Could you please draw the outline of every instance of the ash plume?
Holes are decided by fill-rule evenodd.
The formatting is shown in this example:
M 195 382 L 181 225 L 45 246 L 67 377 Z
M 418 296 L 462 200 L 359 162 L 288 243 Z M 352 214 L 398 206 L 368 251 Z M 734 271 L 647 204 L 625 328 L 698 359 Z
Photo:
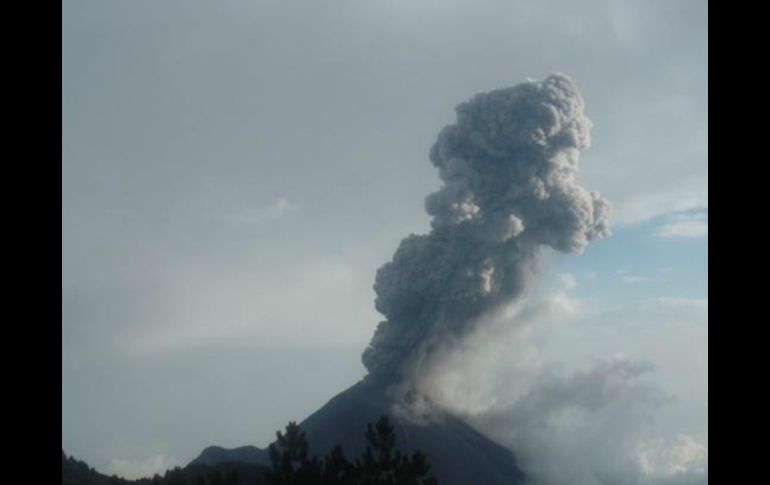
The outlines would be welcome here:
M 375 281 L 376 309 L 387 318 L 380 323 L 361 359 L 371 375 L 400 381 L 452 342 L 469 335 L 481 317 L 526 294 L 537 267 L 537 255 L 544 246 L 564 252 L 580 253 L 590 241 L 609 235 L 609 203 L 597 193 L 588 191 L 576 183 L 579 152 L 589 146 L 591 123 L 584 113 L 584 103 L 570 77 L 557 73 L 540 82 L 532 81 L 478 95 L 456 107 L 457 121 L 442 130 L 430 153 L 430 161 L 438 168 L 443 187 L 426 197 L 425 208 L 432 218 L 430 234 L 411 235 L 402 240 L 392 260 L 378 270 Z

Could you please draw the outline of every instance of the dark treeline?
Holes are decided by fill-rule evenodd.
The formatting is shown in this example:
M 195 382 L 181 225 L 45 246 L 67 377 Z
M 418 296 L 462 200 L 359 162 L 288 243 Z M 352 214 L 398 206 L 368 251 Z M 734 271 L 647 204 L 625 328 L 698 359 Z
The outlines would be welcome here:
M 362 456 L 352 461 L 347 459 L 341 447 L 337 445 L 323 458 L 309 457 L 309 445 L 304 434 L 296 423 L 289 423 L 284 434 L 278 431 L 276 443 L 270 445 L 269 451 L 272 467 L 267 473 L 268 482 L 272 485 L 437 485 L 436 479 L 428 476 L 430 468 L 426 455 L 418 451 L 409 456 L 396 449 L 396 438 L 393 426 L 384 415 L 375 425 L 368 424 L 365 435 L 368 444 Z
M 62 485 L 437 485 L 436 479 L 429 476 L 430 466 L 426 455 L 418 451 L 409 455 L 397 450 L 394 428 L 384 415 L 375 425 L 368 424 L 365 435 L 368 444 L 363 454 L 352 460 L 348 459 L 338 444 L 324 457 L 310 456 L 308 441 L 297 423 L 292 422 L 287 425 L 284 432 L 277 432 L 277 441 L 268 448 L 272 467 L 243 463 L 223 463 L 215 465 L 190 465 L 184 468 L 176 467 L 162 475 L 134 480 L 128 480 L 120 477 L 103 475 L 83 462 L 67 456 L 62 450 Z
M 191 465 L 184 468 L 177 467 L 167 471 L 162 475 L 157 474 L 153 477 L 130 480 L 116 476 L 108 476 L 100 473 L 82 461 L 69 457 L 62 450 L 62 485 L 268 485 L 265 476 L 268 467 L 260 465 L 244 463 L 224 463 L 213 466 L 207 465 Z

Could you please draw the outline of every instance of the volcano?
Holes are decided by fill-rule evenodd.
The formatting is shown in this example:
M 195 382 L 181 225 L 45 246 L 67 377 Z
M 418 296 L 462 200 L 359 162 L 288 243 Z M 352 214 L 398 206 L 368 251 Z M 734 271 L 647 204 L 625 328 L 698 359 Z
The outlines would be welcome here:
M 397 401 L 390 395 L 389 386 L 368 375 L 361 381 L 336 396 L 300 423 L 300 427 L 306 434 L 312 453 L 321 456 L 326 454 L 337 444 L 341 445 L 347 457 L 356 457 L 361 455 L 366 445 L 364 434 L 367 423 L 374 423 L 381 415 L 388 415 L 395 428 L 398 448 L 404 452 L 421 451 L 427 455 L 431 466 L 431 475 L 435 476 L 441 485 L 464 485 L 480 483 L 487 485 L 515 485 L 524 483 L 524 474 L 517 465 L 515 457 L 511 451 L 487 438 L 459 418 L 446 413 L 432 413 L 428 421 L 419 423 L 397 412 Z M 243 462 L 269 465 L 268 450 L 250 446 L 231 449 L 208 447 L 190 464 L 204 464 L 213 465 L 226 462 Z
M 420 389 L 420 383 L 431 381 L 430 371 L 483 324 L 485 315 L 490 315 L 514 301 L 526 297 L 537 274 L 539 256 L 545 246 L 564 253 L 581 253 L 590 242 L 609 235 L 610 203 L 597 192 L 587 190 L 577 183 L 579 152 L 589 147 L 591 122 L 584 114 L 584 102 L 572 80 L 563 74 L 553 74 L 541 82 L 533 81 L 476 95 L 456 107 L 456 122 L 443 127 L 430 151 L 429 160 L 437 168 L 443 185 L 425 198 L 425 210 L 431 217 L 431 232 L 402 239 L 392 259 L 377 270 L 374 285 L 376 310 L 386 318 L 379 323 L 361 359 L 369 374 L 300 423 L 313 452 L 322 456 L 338 443 L 349 457 L 359 456 L 365 448 L 364 427 L 387 414 L 396 428 L 398 447 L 407 452 L 419 450 L 427 454 L 434 474 L 442 485 L 512 485 L 525 481 L 512 452 L 487 438 L 456 416 L 430 403 L 430 389 Z M 196 461 L 248 458 L 267 463 L 266 451 L 248 447 L 231 450 L 209 448 Z

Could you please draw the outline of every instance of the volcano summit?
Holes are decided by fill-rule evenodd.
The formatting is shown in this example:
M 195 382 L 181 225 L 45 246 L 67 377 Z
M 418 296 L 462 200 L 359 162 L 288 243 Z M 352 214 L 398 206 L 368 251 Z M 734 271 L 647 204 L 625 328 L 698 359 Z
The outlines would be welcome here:
M 596 192 L 589 192 L 575 182 L 580 151 L 589 146 L 591 123 L 584 114 L 584 104 L 572 80 L 558 73 L 540 82 L 532 81 L 478 95 L 456 107 L 457 121 L 442 130 L 430 152 L 430 160 L 438 169 L 443 186 L 426 198 L 425 208 L 432 217 L 430 233 L 405 237 L 391 260 L 377 271 L 374 287 L 376 309 L 385 316 L 363 354 L 363 362 L 369 373 L 363 380 L 337 396 L 301 423 L 314 452 L 322 454 L 338 443 L 352 456 L 362 451 L 364 426 L 384 413 L 391 416 L 396 426 L 399 446 L 406 450 L 420 449 L 427 454 L 433 466 L 432 471 L 442 485 L 481 483 L 492 485 L 522 484 L 524 477 L 511 451 L 491 441 L 461 420 L 432 403 L 420 387 L 430 369 L 434 368 L 440 357 L 452 352 L 488 315 L 525 298 L 537 272 L 538 255 L 543 248 L 579 253 L 593 240 L 609 235 L 610 204 Z M 221 450 L 207 449 L 195 462 L 212 462 L 238 459 L 267 462 L 267 454 L 257 449 Z

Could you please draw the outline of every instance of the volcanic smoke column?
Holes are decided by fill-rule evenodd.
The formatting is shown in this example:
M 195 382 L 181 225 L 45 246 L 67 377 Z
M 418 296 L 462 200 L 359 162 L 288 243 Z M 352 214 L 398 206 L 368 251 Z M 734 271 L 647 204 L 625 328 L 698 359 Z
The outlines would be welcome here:
M 538 249 L 545 245 L 564 252 L 580 253 L 590 241 L 609 235 L 609 203 L 596 192 L 590 192 L 575 183 L 580 151 L 589 146 L 591 123 L 584 114 L 584 103 L 571 79 L 557 73 L 540 82 L 530 82 L 477 95 L 456 107 L 457 122 L 444 128 L 431 149 L 430 160 L 438 169 L 443 186 L 425 200 L 426 211 L 433 217 L 429 235 L 411 235 L 401 241 L 392 261 L 379 268 L 375 279 L 376 309 L 387 318 L 379 325 L 362 358 L 370 375 L 399 380 L 431 355 L 431 351 L 463 337 L 485 313 L 522 295 L 535 272 Z

